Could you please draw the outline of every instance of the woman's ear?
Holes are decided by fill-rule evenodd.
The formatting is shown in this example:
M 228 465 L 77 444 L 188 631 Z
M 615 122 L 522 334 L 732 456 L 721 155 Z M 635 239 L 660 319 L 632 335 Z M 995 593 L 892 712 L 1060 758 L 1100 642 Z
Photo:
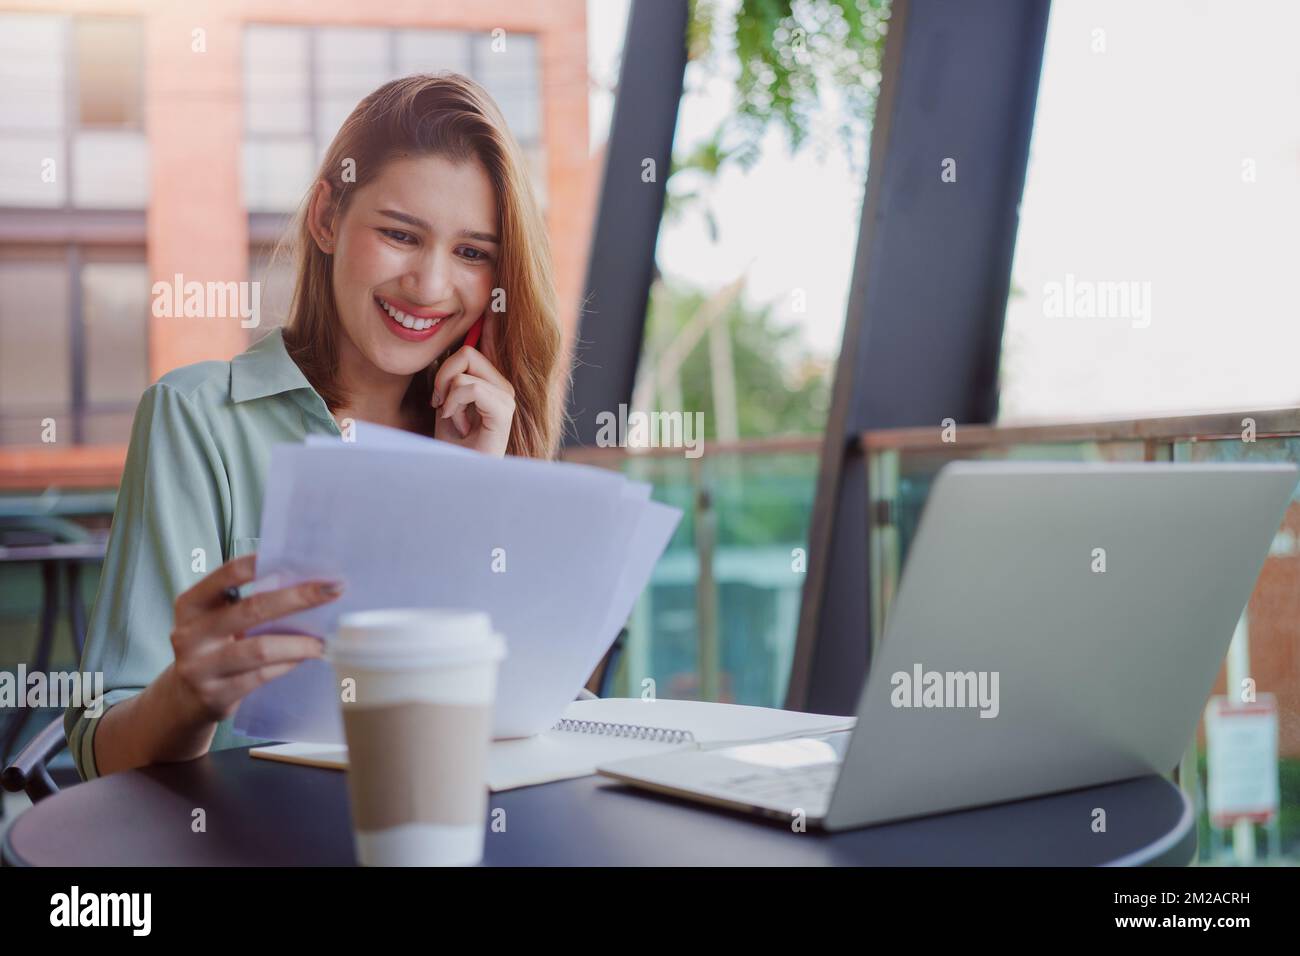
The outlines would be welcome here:
M 319 249 L 327 255 L 332 255 L 335 247 L 335 237 L 333 225 L 335 205 L 335 198 L 330 184 L 324 179 L 318 181 L 309 205 L 307 223 L 309 230 Z

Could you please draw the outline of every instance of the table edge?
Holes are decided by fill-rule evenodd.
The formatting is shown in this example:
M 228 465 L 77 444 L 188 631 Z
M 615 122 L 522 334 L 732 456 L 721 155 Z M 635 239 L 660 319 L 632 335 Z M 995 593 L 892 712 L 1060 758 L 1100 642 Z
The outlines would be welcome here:
M 1101 867 L 1186 866 L 1194 863 L 1197 843 L 1195 814 L 1187 794 L 1182 787 L 1165 777 L 1151 774 L 1175 791 L 1182 805 L 1182 811 L 1176 824 L 1148 845 L 1111 860 L 1091 865 Z M 32 868 L 36 865 L 23 859 L 11 842 L 12 829 L 19 823 L 23 813 L 19 813 L 7 827 L 0 842 L 0 867 Z M 570 781 L 553 781 L 559 784 Z M 59 795 L 54 793 L 49 799 Z M 231 748 L 244 750 L 248 748 Z M 1072 864 L 1061 864 L 1068 867 Z

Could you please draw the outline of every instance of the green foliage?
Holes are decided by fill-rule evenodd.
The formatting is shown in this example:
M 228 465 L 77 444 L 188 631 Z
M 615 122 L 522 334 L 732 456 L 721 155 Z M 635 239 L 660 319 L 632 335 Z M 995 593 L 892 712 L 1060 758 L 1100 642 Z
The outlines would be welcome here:
M 803 349 L 799 327 L 779 325 L 769 305 L 757 310 L 747 309 L 738 298 L 722 319 L 731 333 L 737 395 L 738 430 L 741 438 L 796 434 L 813 435 L 823 432 L 829 403 L 830 369 Z M 651 343 L 665 343 L 681 330 L 706 301 L 706 293 L 659 283 L 654 287 L 646 332 L 647 350 Z M 687 358 L 680 372 L 683 409 L 705 412 L 705 439 L 716 440 L 716 422 L 707 339 L 701 341 Z M 657 328 L 656 322 L 665 322 L 669 329 Z
M 739 67 L 736 108 L 714 140 L 731 144 L 726 153 L 747 169 L 758 157 L 761 140 L 768 125 L 776 120 L 786 131 L 793 151 L 797 151 L 809 136 L 813 115 L 825 107 L 820 98 L 822 84 L 832 85 L 843 105 L 837 129 L 857 173 L 866 173 L 856 160 L 862 153 L 852 145 L 866 143 L 877 97 L 889 9 L 889 0 L 740 0 L 733 22 L 721 25 L 716 0 L 692 0 L 687 53 L 692 60 L 717 70 L 722 57 L 733 57 Z M 722 40 L 729 40 L 734 49 L 724 49 Z M 719 37 L 718 30 L 727 30 L 731 35 Z

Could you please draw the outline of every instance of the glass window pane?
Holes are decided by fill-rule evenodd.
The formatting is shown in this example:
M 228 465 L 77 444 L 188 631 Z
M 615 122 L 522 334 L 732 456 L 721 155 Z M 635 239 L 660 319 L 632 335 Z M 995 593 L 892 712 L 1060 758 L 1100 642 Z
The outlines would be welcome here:
M 66 178 L 62 160 L 63 145 L 61 138 L 44 135 L 30 136 L 5 132 L 0 135 L 0 206 L 37 207 L 58 207 L 63 205 L 66 193 Z
M 396 46 L 398 74 L 431 73 L 447 70 L 469 74 L 469 35 L 462 32 L 429 30 L 404 30 L 397 33 Z
M 1300 62 L 1293 43 L 1300 30 L 1300 4 L 1257 4 L 1249 17 L 1225 17 L 1221 8 L 1189 0 L 1152 0 L 1143 4 L 1100 0 L 1051 6 L 1003 339 L 999 422 L 1094 420 L 1296 405 L 1295 353 L 1300 349 L 1299 297 L 1294 279 L 1300 256 Z M 1214 69 L 1206 69 L 1204 52 L 1216 50 Z
M 9 444 L 41 444 L 40 419 L 55 418 L 60 439 L 72 442 L 70 350 L 70 324 L 67 267 L 60 257 L 0 258 L 0 422 L 4 423 L 0 440 Z
M 295 210 L 304 197 L 315 170 L 312 143 L 306 137 L 290 140 L 257 140 L 245 142 L 243 149 L 245 207 L 250 211 L 286 212 Z
M 148 326 L 150 284 L 145 262 L 93 262 L 83 265 L 81 277 L 86 362 L 85 399 L 88 406 L 136 403 L 148 382 Z
M 143 125 L 143 30 L 139 19 L 94 19 L 76 18 L 74 23 L 79 121 L 82 126 L 102 126 L 140 129 Z
M 524 33 L 510 33 L 505 36 L 505 48 L 497 53 L 492 50 L 493 40 L 490 35 L 474 35 L 474 49 L 475 79 L 485 87 L 499 105 L 513 133 L 521 143 L 526 145 L 537 141 L 541 138 L 540 70 L 538 62 L 536 36 Z
M 0 13 L 0 128 L 38 131 L 62 129 L 64 123 L 64 33 L 67 21 L 63 17 Z
M 73 140 L 73 203 L 79 208 L 140 209 L 148 204 L 150 188 L 148 144 L 144 133 L 128 131 L 83 131 L 76 134 Z
M 319 100 L 317 104 L 317 133 L 320 144 L 327 144 L 360 100 L 393 77 L 388 31 L 379 29 L 323 28 L 316 33 L 316 75 Z
M 246 27 L 243 38 L 245 127 L 249 133 L 300 134 L 309 132 L 308 32 L 301 28 L 257 25 Z

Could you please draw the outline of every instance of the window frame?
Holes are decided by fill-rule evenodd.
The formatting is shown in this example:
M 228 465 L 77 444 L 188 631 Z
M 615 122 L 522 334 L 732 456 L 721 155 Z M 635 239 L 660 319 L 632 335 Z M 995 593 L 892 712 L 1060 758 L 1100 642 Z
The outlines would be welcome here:
M 79 217 L 107 214 L 140 213 L 140 241 L 144 236 L 144 212 L 148 207 L 151 197 L 147 194 L 141 205 L 103 207 L 77 205 L 75 191 L 75 141 L 79 133 L 139 133 L 144 139 L 147 154 L 148 117 L 147 112 L 148 65 L 145 22 L 142 16 L 91 13 L 85 14 L 63 14 L 32 11 L 2 11 L 7 15 L 43 19 L 57 24 L 59 32 L 58 46 L 61 59 L 63 122 L 52 135 L 59 141 L 57 158 L 64 185 L 61 204 L 52 206 L 18 205 L 0 206 L 5 218 L 16 216 L 23 225 L 28 224 L 27 213 L 43 220 L 60 215 L 70 221 L 82 222 Z M 80 115 L 80 67 L 76 45 L 77 24 L 93 21 L 112 21 L 132 24 L 140 34 L 143 59 L 138 92 L 140 123 L 131 125 L 82 125 Z M 0 136 L 44 134 L 48 131 L 0 125 Z M 18 232 L 24 238 L 32 236 L 34 229 L 9 230 L 0 220 L 0 241 L 8 241 L 7 232 Z
M 319 109 L 322 99 L 318 74 L 320 36 L 327 30 L 349 29 L 382 31 L 387 54 L 386 69 L 389 76 L 398 76 L 398 37 L 404 30 L 399 27 L 361 23 L 290 23 L 247 19 L 241 25 L 241 97 L 245 107 L 245 117 L 241 132 L 241 176 L 248 172 L 242 156 L 244 146 L 251 142 L 296 142 L 305 137 L 311 142 L 314 165 L 328 146 L 319 122 Z M 249 94 L 245 40 L 249 31 L 260 29 L 293 29 L 307 37 L 306 80 L 308 115 L 305 132 L 292 134 L 250 133 L 247 124 L 247 101 Z M 293 216 L 293 210 L 252 209 L 248 210 L 250 246 L 272 243 L 281 235 Z M 448 29 L 429 26 L 417 29 L 455 36 L 463 47 L 466 73 L 480 83 L 480 57 L 474 41 L 479 32 L 462 28 Z M 537 137 L 518 142 L 527 157 L 537 150 L 546 161 L 545 114 L 545 98 L 538 93 Z M 528 36 L 533 44 L 539 91 L 542 84 L 542 34 L 534 31 L 519 31 Z M 247 202 L 248 192 L 245 181 L 244 195 Z
M 4 243 L 0 256 L 7 261 L 59 261 L 63 267 L 66 286 L 69 327 L 68 355 L 69 385 L 67 408 L 72 435 L 71 445 L 85 448 L 86 420 L 92 414 L 116 414 L 134 412 L 136 401 L 90 403 L 87 399 L 88 356 L 83 269 L 88 264 L 121 262 L 144 265 L 148 276 L 147 248 L 143 242 L 114 244 L 70 241 L 62 243 Z M 141 346 L 145 353 L 146 387 L 148 382 L 150 336 L 148 317 L 146 313 Z M 36 444 L 35 440 L 29 443 L 0 444 L 0 449 L 22 447 L 27 444 Z M 107 443 L 111 445 L 125 444 L 125 436 L 122 441 Z M 8 417 L 0 410 L 0 419 Z

